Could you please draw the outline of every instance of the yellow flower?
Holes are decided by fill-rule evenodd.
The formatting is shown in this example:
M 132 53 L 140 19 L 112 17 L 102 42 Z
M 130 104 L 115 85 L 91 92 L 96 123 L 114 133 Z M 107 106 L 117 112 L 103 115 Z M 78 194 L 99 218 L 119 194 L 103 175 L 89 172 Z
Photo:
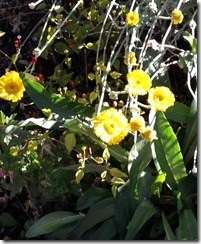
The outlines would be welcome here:
M 148 97 L 148 102 L 153 109 L 165 112 L 168 107 L 173 106 L 175 101 L 175 97 L 173 93 L 172 93 L 168 87 L 160 86 L 153 88 L 150 89 Z
M 173 24 L 176 24 L 174 25 L 182 23 L 184 17 L 181 11 L 177 9 L 174 9 L 172 12 L 172 18 Z
M 0 98 L 14 102 L 16 102 L 22 98 L 23 97 L 23 93 L 25 90 L 23 83 L 19 76 L 19 73 L 15 71 L 9 71 L 11 72 L 6 72 L 6 74 L 1 77 L 0 78 Z
M 148 91 L 152 85 L 151 79 L 150 78 L 148 74 L 142 70 L 138 69 L 135 69 L 137 70 L 132 71 L 127 74 L 127 78 L 131 91 L 132 94 L 135 95 L 145 95 Z
M 151 129 L 152 128 L 147 127 L 141 131 L 141 134 L 146 141 L 149 142 L 154 141 L 152 140 L 158 139 L 156 135 L 156 131 Z
M 137 60 L 134 52 L 131 52 L 127 53 L 124 57 L 124 63 L 127 65 L 136 65 L 136 62 Z
M 19 151 L 20 151 L 18 147 L 13 146 L 11 147 L 10 148 L 9 153 L 11 156 L 16 157 L 18 155 Z
M 139 20 L 139 15 L 136 11 L 132 11 L 126 14 L 126 20 L 129 25 L 133 26 L 137 24 L 138 24 Z
M 129 128 L 128 120 L 127 119 L 121 111 L 114 108 L 110 108 L 108 109 L 103 111 L 98 115 L 91 119 L 94 124 L 94 132 L 101 140 L 109 145 L 112 145 L 117 144 L 121 141 L 127 136 Z
M 145 121 L 143 117 L 139 115 L 138 116 L 132 117 L 130 121 L 130 127 L 131 131 L 135 132 L 137 131 L 141 131 L 145 126 Z

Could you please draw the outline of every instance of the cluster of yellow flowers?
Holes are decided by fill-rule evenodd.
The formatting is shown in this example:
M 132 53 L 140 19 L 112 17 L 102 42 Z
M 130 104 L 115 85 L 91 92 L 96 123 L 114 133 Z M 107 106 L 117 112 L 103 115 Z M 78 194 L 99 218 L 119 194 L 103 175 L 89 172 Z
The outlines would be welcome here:
M 23 93 L 25 90 L 22 80 L 21 80 L 18 72 L 14 71 L 8 71 L 10 72 L 6 72 L 6 74 L 0 77 L 0 98 L 4 99 L 9 101 L 16 102 L 22 98 L 23 97 Z
M 123 112 L 114 108 L 110 108 L 101 112 L 96 116 L 91 119 L 94 124 L 94 132 L 101 140 L 109 145 L 117 144 L 125 138 L 129 132 L 138 132 L 144 137 L 146 141 L 150 142 L 155 139 L 157 139 L 156 132 L 148 126 L 147 127 L 143 117 L 139 114 L 133 115 L 129 122 L 123 113 Z M 175 97 L 168 87 L 160 86 L 152 87 L 152 82 L 150 76 L 144 71 L 140 69 L 136 69 L 127 73 L 126 77 L 128 82 L 127 90 L 134 96 L 143 95 L 149 94 L 147 101 L 150 107 L 156 111 L 161 111 L 165 112 L 169 107 L 174 105 Z M 126 14 L 126 20 L 128 25 L 133 26 L 137 25 L 140 20 L 139 15 L 137 11 L 131 11 Z M 124 57 L 124 63 L 129 66 L 130 65 L 137 65 L 137 60 L 134 52 L 129 51 Z M 181 11 L 177 9 L 172 10 L 172 20 L 173 24 L 180 24 L 183 20 L 183 15 Z
M 100 114 L 92 118 L 92 122 L 94 123 L 94 132 L 101 140 L 109 145 L 113 145 L 118 143 L 126 137 L 129 132 L 135 132 L 139 131 L 141 135 L 146 141 L 150 142 L 157 138 L 156 131 L 152 130 L 148 125 L 146 128 L 146 124 L 144 118 L 140 115 L 136 114 L 136 116 L 132 117 L 129 122 L 121 110 L 118 110 L 114 108 L 110 108 L 106 110 L 103 110 Z M 130 90 L 132 95 L 144 95 L 148 93 L 148 97 L 147 101 L 152 109 L 165 112 L 169 107 L 174 105 L 175 99 L 174 95 L 168 87 L 160 86 L 155 87 L 151 88 L 152 84 L 151 80 L 148 74 L 142 70 L 138 69 L 132 71 L 127 74 L 127 78 Z

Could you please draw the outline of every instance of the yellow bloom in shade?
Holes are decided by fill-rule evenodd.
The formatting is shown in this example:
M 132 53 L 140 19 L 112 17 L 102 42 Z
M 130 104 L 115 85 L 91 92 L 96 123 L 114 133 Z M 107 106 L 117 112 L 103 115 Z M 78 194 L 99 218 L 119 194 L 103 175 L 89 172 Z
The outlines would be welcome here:
M 131 91 L 132 94 L 135 95 L 145 95 L 148 91 L 152 85 L 151 79 L 150 78 L 148 74 L 142 70 L 138 69 L 135 69 L 137 70 L 132 71 L 127 74 L 127 78 Z
M 144 139 L 148 142 L 150 142 L 156 139 L 158 139 L 156 135 L 156 131 L 151 129 L 150 127 L 147 127 L 141 131 L 141 134 Z
M 128 120 L 127 119 L 121 111 L 114 108 L 110 108 L 106 110 L 104 110 L 98 115 L 92 118 L 92 122 L 94 123 L 94 132 L 101 140 L 109 145 L 112 145 L 117 144 L 121 141 L 127 136 L 129 128 Z
M 172 12 L 172 18 L 173 24 L 176 24 L 174 25 L 182 23 L 184 17 L 182 13 L 183 12 L 177 9 L 174 9 Z
M 127 65 L 136 65 L 136 62 L 137 60 L 134 52 L 130 52 L 126 54 L 125 53 L 124 59 L 124 63 Z
M 153 109 L 165 112 L 168 107 L 173 106 L 175 101 L 175 97 L 173 93 L 172 93 L 168 87 L 160 86 L 153 88 L 150 89 L 148 97 L 148 102 Z
M 139 115 L 138 116 L 132 117 L 130 120 L 130 127 L 131 131 L 136 132 L 136 131 L 140 131 L 145 128 L 145 121 L 143 117 Z
M 0 98 L 4 99 L 9 101 L 16 102 L 22 98 L 23 97 L 23 93 L 25 90 L 22 80 L 21 80 L 18 72 L 14 71 L 9 71 L 11 72 L 6 72 L 6 74 L 1 77 L 0 78 Z
M 133 26 L 138 24 L 139 20 L 139 15 L 136 11 L 132 11 L 126 14 L 126 20 L 129 25 Z

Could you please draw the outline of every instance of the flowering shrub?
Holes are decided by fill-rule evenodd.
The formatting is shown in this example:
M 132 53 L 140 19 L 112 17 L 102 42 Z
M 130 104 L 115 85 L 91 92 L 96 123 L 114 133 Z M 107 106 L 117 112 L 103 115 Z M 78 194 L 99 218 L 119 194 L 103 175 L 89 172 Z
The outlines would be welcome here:
M 0 98 L 11 106 L 10 113 L 1 109 L 0 114 L 0 177 L 2 189 L 9 193 L 8 200 L 17 199 L 20 194 L 26 194 L 26 201 L 21 203 L 22 211 L 26 213 L 26 219 L 19 223 L 15 215 L 7 210 L 2 210 L 0 214 L 0 224 L 4 227 L 21 227 L 20 239 L 101 240 L 197 240 L 196 196 L 197 170 L 197 91 L 196 84 L 197 74 L 196 1 L 152 1 L 117 1 L 99 0 L 86 1 L 80 0 L 75 3 L 42 2 L 42 0 L 28 4 L 31 11 L 45 11 L 44 18 L 28 36 L 18 36 L 14 43 L 16 53 L 12 55 L 10 65 L 0 78 Z M 20 66 L 20 58 L 31 35 L 38 43 L 33 49 L 25 66 Z M 56 210 L 43 211 L 44 205 L 54 200 L 61 204 Z M 2 39 L 7 35 L 2 32 Z

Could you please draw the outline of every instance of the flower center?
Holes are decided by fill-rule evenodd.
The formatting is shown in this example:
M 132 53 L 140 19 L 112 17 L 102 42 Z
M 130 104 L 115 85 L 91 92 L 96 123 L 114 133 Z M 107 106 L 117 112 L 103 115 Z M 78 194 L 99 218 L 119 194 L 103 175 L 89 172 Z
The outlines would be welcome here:
M 155 96 L 155 100 L 158 100 L 159 102 L 163 101 L 164 98 L 165 97 L 159 94 L 158 94 Z
M 10 82 L 6 87 L 6 91 L 11 94 L 13 94 L 17 92 L 18 91 L 18 87 L 14 82 Z
M 107 133 L 110 134 L 110 135 L 115 133 L 116 129 L 117 129 L 115 123 L 114 125 L 114 121 L 107 121 L 109 122 L 105 123 L 104 128 Z

